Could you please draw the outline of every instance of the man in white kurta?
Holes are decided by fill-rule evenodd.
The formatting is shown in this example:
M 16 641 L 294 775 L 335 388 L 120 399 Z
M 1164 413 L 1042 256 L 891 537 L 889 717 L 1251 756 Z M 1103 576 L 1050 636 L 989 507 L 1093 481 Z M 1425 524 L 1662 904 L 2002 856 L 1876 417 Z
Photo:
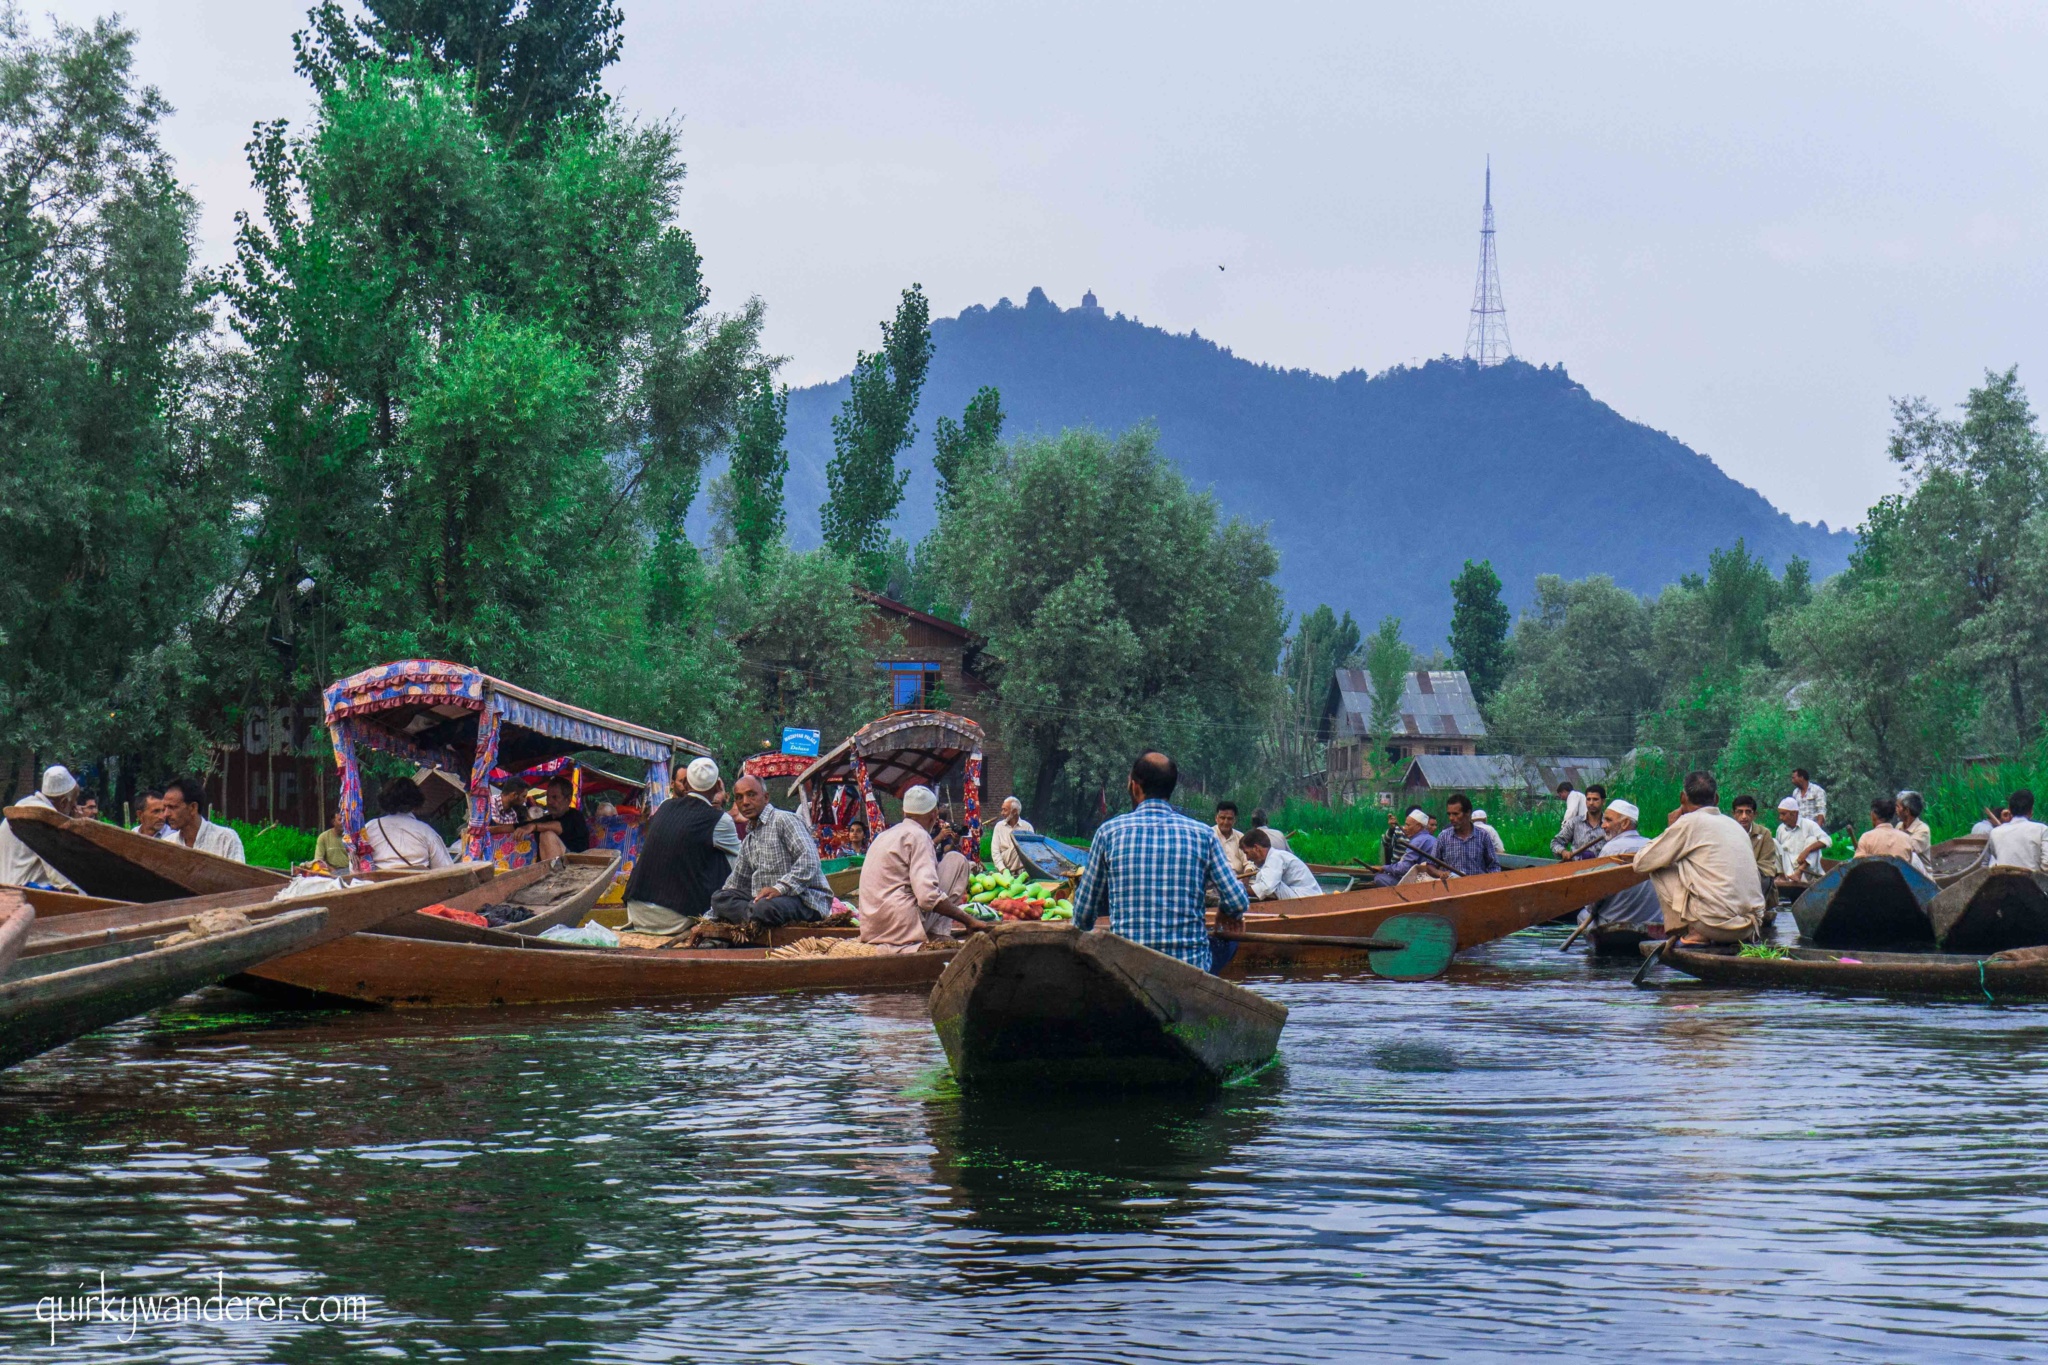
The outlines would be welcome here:
M 1033 826 L 1023 818 L 1021 803 L 1015 796 L 1005 797 L 1001 807 L 1001 817 L 991 828 L 991 857 L 998 869 L 1011 874 L 1024 873 L 1024 865 L 1017 848 L 1015 835 L 1019 832 L 1035 832 Z
M 75 891 L 75 885 L 39 857 L 15 836 L 4 820 L 0 820 L 0 884 L 19 886 L 34 885 Z M 51 766 L 43 775 L 39 790 L 12 804 L 52 810 L 68 817 L 74 812 L 77 787 L 76 779 L 63 766 Z
M 1795 798 L 1786 796 L 1778 805 L 1779 828 L 1773 833 L 1779 854 L 1780 875 L 1805 880 L 1818 879 L 1823 873 L 1821 856 L 1832 841 L 1825 830 L 1812 819 L 1802 814 Z
M 1684 948 L 1737 943 L 1755 935 L 1765 906 L 1750 839 L 1740 823 L 1718 810 L 1718 788 L 1711 774 L 1696 772 L 1687 775 L 1680 812 L 1658 838 L 1635 854 L 1634 869 L 1650 875 L 1662 907 L 1667 939 L 1677 940 Z

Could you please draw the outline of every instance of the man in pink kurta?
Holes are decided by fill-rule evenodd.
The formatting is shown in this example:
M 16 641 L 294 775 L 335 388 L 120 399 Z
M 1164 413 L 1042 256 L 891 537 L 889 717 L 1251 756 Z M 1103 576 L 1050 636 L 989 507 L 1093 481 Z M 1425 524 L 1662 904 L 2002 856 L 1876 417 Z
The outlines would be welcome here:
M 930 911 L 974 929 L 980 925 L 958 910 L 940 883 L 930 827 L 936 822 L 936 795 L 928 788 L 914 785 L 903 793 L 903 820 L 871 840 L 860 871 L 860 940 L 888 953 L 916 953 L 928 939 L 923 914 Z

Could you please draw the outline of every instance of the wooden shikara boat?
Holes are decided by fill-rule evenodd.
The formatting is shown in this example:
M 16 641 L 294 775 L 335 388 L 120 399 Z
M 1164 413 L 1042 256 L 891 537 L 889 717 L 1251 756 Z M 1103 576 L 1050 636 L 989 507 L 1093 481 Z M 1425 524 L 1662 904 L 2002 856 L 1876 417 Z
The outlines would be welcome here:
M 269 962 L 229 981 L 229 985 L 285 999 L 396 1009 L 595 1002 L 633 1003 L 794 993 L 926 989 L 936 980 L 955 952 L 944 949 L 889 956 L 770 958 L 766 948 L 696 950 L 586 947 L 506 934 L 507 943 L 446 942 L 372 932 Z
M 27 904 L 43 919 L 84 911 L 104 909 L 130 904 L 130 902 L 38 888 L 18 888 Z
M 2048 876 L 2010 867 L 1979 868 L 1949 882 L 1934 898 L 1928 910 L 1936 941 L 1945 953 L 1988 954 L 2006 950 L 2048 945 Z
M 1927 858 L 1931 875 L 1939 886 L 1946 887 L 1971 871 L 1982 856 L 1987 840 L 1985 835 L 1964 835 L 1932 845 Z
M 954 1075 L 963 1086 L 1123 1087 L 1213 1085 L 1258 1069 L 1274 1057 L 1287 1008 L 1181 961 L 1112 934 L 1077 932 L 1070 927 L 1016 922 L 971 937 L 931 993 L 930 1014 Z
M 1998 1000 L 2048 998 L 2048 948 L 2017 949 L 1983 956 L 1935 953 L 1902 953 L 1794 948 L 1783 958 L 1740 957 L 1686 951 L 1668 948 L 1662 960 L 1675 969 L 1715 985 L 1811 990 L 1858 994 L 1900 994 L 1948 996 Z
M 528 919 L 493 928 L 481 928 L 417 911 L 381 926 L 380 933 L 445 941 L 497 943 L 508 937 L 534 937 L 554 926 L 578 926 L 616 877 L 623 857 L 616 849 L 568 855 L 551 863 L 538 863 L 498 875 L 472 890 L 439 902 L 450 908 L 480 914 L 487 905 L 511 903 L 533 911 Z
M 1390 916 L 1423 910 L 1443 917 L 1454 926 L 1459 951 L 1553 920 L 1643 880 L 1626 857 L 1612 857 L 1440 880 L 1422 880 L 1389 888 L 1368 888 L 1322 896 L 1256 903 L 1246 921 L 1247 931 L 1295 935 L 1370 936 Z M 1282 964 L 1323 965 L 1361 960 L 1364 950 L 1329 947 L 1276 945 L 1248 942 L 1241 946 L 1227 973 L 1235 976 L 1247 967 Z
M 1939 890 L 1933 880 L 1901 858 L 1860 857 L 1842 863 L 1812 885 L 1792 906 L 1802 939 L 1810 946 L 1823 949 L 1913 951 L 1932 950 L 1937 942 L 1928 910 Z
M 1664 935 L 1662 925 L 1620 924 L 1601 924 L 1592 928 L 1586 936 L 1591 951 L 1595 956 L 1623 958 L 1633 961 L 1638 959 L 1644 944 L 1662 939 Z M 1776 910 L 1766 910 L 1758 926 L 1757 941 L 1769 943 L 1772 939 L 1776 923 Z
M 162 901 L 235 890 L 282 887 L 289 879 L 284 873 L 232 861 L 186 847 L 180 842 L 147 837 L 105 822 L 75 818 L 41 807 L 7 806 L 4 815 L 14 836 L 89 896 L 132 902 Z
M 1060 881 L 1070 877 L 1078 877 L 1085 868 L 1088 860 L 1088 849 L 1073 847 L 1039 833 L 1020 831 L 1015 834 L 1015 845 L 1026 876 L 1036 880 Z

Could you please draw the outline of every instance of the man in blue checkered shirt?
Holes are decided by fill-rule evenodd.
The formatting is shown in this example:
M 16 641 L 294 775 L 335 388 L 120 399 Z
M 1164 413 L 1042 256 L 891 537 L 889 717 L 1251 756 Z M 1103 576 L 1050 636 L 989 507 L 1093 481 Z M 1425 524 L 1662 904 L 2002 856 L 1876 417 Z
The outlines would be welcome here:
M 1167 803 L 1178 781 L 1177 765 L 1161 752 L 1146 752 L 1133 764 L 1129 785 L 1134 810 L 1105 822 L 1091 841 L 1089 861 L 1075 898 L 1074 925 L 1087 932 L 1101 915 L 1108 914 L 1115 934 L 1209 971 L 1213 963 L 1205 916 L 1205 889 L 1213 887 L 1219 896 L 1219 927 L 1239 928 L 1250 901 L 1245 887 L 1230 870 L 1222 845 L 1211 827 L 1180 814 Z

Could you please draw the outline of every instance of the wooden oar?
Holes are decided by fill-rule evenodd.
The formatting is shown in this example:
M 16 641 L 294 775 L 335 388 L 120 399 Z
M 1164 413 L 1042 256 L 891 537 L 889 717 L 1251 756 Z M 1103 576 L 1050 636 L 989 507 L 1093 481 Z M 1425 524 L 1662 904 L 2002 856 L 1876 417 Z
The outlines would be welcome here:
M 1439 976 L 1448 968 L 1457 948 L 1455 927 L 1446 917 L 1428 913 L 1409 913 L 1389 917 L 1378 925 L 1380 937 L 1321 935 L 1296 935 L 1222 930 L 1213 936 L 1220 939 L 1291 946 L 1321 946 L 1359 948 L 1366 951 L 1368 963 L 1375 975 L 1392 980 L 1421 980 Z
M 1666 948 L 1673 940 L 1668 936 L 1654 941 L 1655 949 L 1644 954 L 1642 963 L 1632 978 L 1631 986 L 1641 986 L 1651 966 L 1661 960 Z
M 1567 951 L 1577 939 L 1595 925 L 1595 920 L 1589 915 L 1587 919 L 1579 923 L 1561 946 L 1559 951 Z

